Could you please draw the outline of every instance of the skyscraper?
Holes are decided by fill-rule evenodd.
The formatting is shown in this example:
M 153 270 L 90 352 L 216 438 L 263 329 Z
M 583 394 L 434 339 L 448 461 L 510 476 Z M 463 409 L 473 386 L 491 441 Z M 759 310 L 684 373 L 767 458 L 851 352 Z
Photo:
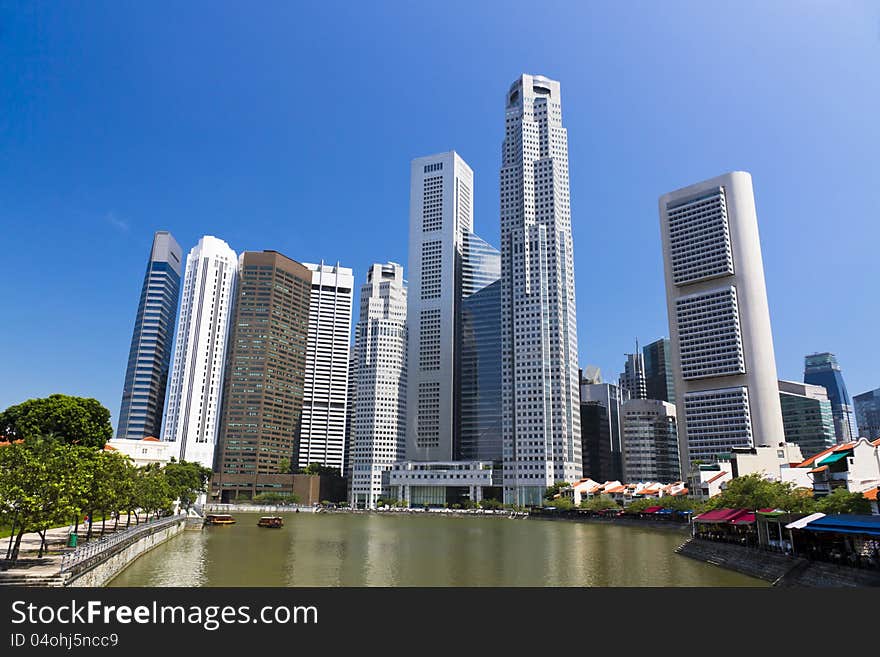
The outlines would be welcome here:
M 131 342 L 116 437 L 120 439 L 142 439 L 149 436 L 159 437 L 171 357 L 180 283 L 182 250 L 168 231 L 157 231 L 154 236 L 145 274 Z
M 744 172 L 732 172 L 659 197 L 660 218 L 682 469 L 687 471 L 693 459 L 710 459 L 735 447 L 774 446 L 785 440 L 777 384 L 775 359 L 751 176 Z
M 291 492 L 291 478 L 277 476 L 290 472 L 294 455 L 294 438 L 301 421 L 312 280 L 312 273 L 307 267 L 274 251 L 244 252 L 239 259 L 239 274 L 228 351 L 217 464 L 214 485 L 215 493 L 225 502 L 237 499 L 252 499 L 254 495 L 269 490 Z
M 567 132 L 562 123 L 560 83 L 541 76 L 523 75 L 512 84 L 506 96 L 506 122 L 500 174 L 500 201 L 502 272 L 502 432 L 504 452 L 504 501 L 521 504 L 539 504 L 547 487 L 560 480 L 575 481 L 581 477 L 582 465 L 578 382 L 578 351 L 569 185 Z
M 356 382 L 349 388 L 353 391 L 350 457 L 351 461 L 350 501 L 354 508 L 374 508 L 379 498 L 389 499 L 391 493 L 388 478 L 391 465 L 405 458 L 406 434 L 407 342 L 407 289 L 402 266 L 394 263 L 372 265 L 365 284 L 361 287 L 359 320 L 355 332 L 355 363 L 351 370 Z
M 580 390 L 580 412 L 582 443 L 582 475 L 601 482 L 619 480 L 623 478 L 621 423 L 621 412 L 622 394 L 618 385 L 593 382 L 600 377 L 597 369 L 593 368 L 597 373 L 596 379 L 590 378 L 585 374 L 581 381 Z
M 788 381 L 780 380 L 778 384 L 786 442 L 797 444 L 805 456 L 816 454 L 835 445 L 836 441 L 835 437 L 832 408 L 824 387 Z
M 669 338 L 662 338 L 643 347 L 643 352 L 645 372 L 647 398 L 661 400 L 674 404 L 676 402 L 673 371 L 671 360 L 671 350 Z
M 213 236 L 204 236 L 188 254 L 184 278 L 181 307 L 162 439 L 178 443 L 178 459 L 200 463 L 207 468 L 213 468 L 216 440 L 218 434 L 227 342 L 237 271 L 236 253 L 223 241 Z
M 628 399 L 647 399 L 647 388 L 644 358 L 642 353 L 638 348 L 638 342 L 636 342 L 636 349 L 634 353 L 626 354 L 627 359 L 625 363 L 625 367 L 619 378 L 619 384 L 621 389 L 625 394 Z
M 824 352 L 807 355 L 805 359 L 804 382 L 825 387 L 831 404 L 834 421 L 835 434 L 838 444 L 852 440 L 857 434 L 853 413 L 853 407 L 843 379 L 841 369 L 833 353 Z
M 874 440 L 880 437 L 880 389 L 876 389 L 854 396 L 853 398 L 859 436 Z
M 304 264 L 312 273 L 312 283 L 301 430 L 297 442 L 296 465 L 302 469 L 315 462 L 324 466 L 339 468 L 341 475 L 344 461 L 346 409 L 347 398 L 352 304 L 354 280 L 352 270 L 338 265 L 326 265 L 323 261 L 319 264 Z
M 624 479 L 628 482 L 658 481 L 664 483 L 670 483 L 681 480 L 680 458 L 678 446 L 675 405 L 660 400 L 642 399 L 630 399 L 621 405 L 621 430 Z

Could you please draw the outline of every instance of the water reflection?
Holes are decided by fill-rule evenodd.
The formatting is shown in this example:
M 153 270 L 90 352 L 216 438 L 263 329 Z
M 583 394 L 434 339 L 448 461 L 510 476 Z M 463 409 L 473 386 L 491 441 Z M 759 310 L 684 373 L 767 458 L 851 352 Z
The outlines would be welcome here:
M 257 528 L 258 514 L 235 514 L 238 524 L 184 533 L 138 559 L 110 584 L 118 586 L 765 586 L 763 582 L 674 554 L 685 535 L 680 533 L 614 525 L 494 518 L 467 518 L 331 514 L 286 514 L 283 529 Z

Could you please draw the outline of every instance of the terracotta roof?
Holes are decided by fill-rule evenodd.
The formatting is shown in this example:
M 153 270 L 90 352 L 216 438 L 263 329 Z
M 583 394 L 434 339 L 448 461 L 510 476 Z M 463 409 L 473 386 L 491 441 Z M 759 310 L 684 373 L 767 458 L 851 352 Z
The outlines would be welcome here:
M 720 478 L 728 474 L 728 472 L 726 471 L 721 471 L 721 472 L 713 477 L 706 481 L 706 483 L 710 483 L 715 481 Z
M 825 465 L 822 465 L 824 466 L 817 467 L 810 470 L 809 469 L 809 473 L 816 473 L 827 470 L 829 466 Z
M 142 439 L 145 441 L 158 442 L 160 442 L 161 441 L 157 438 L 153 436 L 149 436 Z
M 880 487 L 875 487 L 863 492 L 864 497 L 869 500 L 878 500 L 878 491 L 880 491 Z
M 880 438 L 878 438 L 873 441 L 870 443 L 874 446 L 880 446 Z
M 117 451 L 116 448 L 108 444 L 106 444 L 103 449 L 106 451 Z
M 807 467 L 812 465 L 819 459 L 831 453 L 854 448 L 855 442 L 847 442 L 824 450 L 805 460 L 795 467 Z
M 625 486 L 620 485 L 622 486 L 618 486 L 606 489 L 604 492 L 608 493 L 612 493 L 621 492 L 625 490 Z

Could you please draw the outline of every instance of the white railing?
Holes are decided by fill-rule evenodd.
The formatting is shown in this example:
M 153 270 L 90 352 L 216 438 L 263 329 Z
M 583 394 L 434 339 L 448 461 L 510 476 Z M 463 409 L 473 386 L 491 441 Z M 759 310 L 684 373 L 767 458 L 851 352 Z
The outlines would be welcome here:
M 89 542 L 63 555 L 59 573 L 69 572 L 98 564 L 124 548 L 142 538 L 187 519 L 185 513 L 169 517 L 151 521 L 120 531 L 116 532 L 97 541 Z

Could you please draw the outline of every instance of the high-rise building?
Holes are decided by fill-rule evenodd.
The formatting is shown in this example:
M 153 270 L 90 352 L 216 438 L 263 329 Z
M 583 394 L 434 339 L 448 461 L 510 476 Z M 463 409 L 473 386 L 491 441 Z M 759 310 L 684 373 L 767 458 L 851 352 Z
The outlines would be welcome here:
M 824 387 L 809 384 L 780 380 L 778 383 L 781 407 L 786 442 L 797 444 L 804 455 L 816 454 L 836 444 L 831 403 Z
M 670 483 L 681 480 L 681 473 L 677 431 L 675 406 L 665 401 L 646 399 L 630 399 L 621 405 L 621 427 L 624 480 L 628 482 L 656 481 Z
M 627 359 L 625 363 L 625 367 L 619 378 L 619 386 L 628 399 L 647 399 L 647 388 L 644 358 L 642 353 L 638 348 L 638 342 L 636 342 L 636 349 L 634 353 L 626 354 Z
M 379 498 L 390 499 L 389 472 L 393 464 L 405 459 L 406 433 L 407 344 L 407 289 L 402 266 L 395 263 L 373 264 L 368 272 L 367 281 L 361 288 L 359 321 L 356 327 L 354 352 L 356 360 L 352 372 L 354 378 L 352 406 L 350 501 L 354 508 L 374 508 Z
M 688 471 L 693 460 L 709 460 L 736 447 L 775 446 L 785 440 L 777 384 L 775 359 L 751 175 L 744 172 L 733 172 L 660 196 L 659 206 L 682 469 Z
M 662 338 L 643 347 L 643 352 L 645 372 L 647 398 L 660 400 L 675 404 L 676 402 L 671 354 L 670 339 Z
M 212 236 L 204 236 L 188 254 L 184 277 L 181 306 L 162 439 L 178 443 L 178 459 L 199 463 L 208 468 L 213 468 L 216 442 L 218 435 L 227 343 L 237 271 L 237 255 L 224 241 Z
M 167 231 L 157 231 L 154 236 L 145 274 L 131 342 L 116 436 L 120 439 L 141 439 L 160 435 L 178 302 L 182 264 L 182 251 L 173 236 Z
M 312 288 L 301 428 L 296 445 L 297 453 L 295 461 L 298 468 L 304 468 L 313 463 L 336 468 L 343 474 L 345 442 L 346 407 L 348 384 L 353 278 L 352 270 L 338 265 L 327 265 L 323 261 L 319 264 L 303 263 L 312 273 Z
M 601 379 L 598 369 L 588 367 L 585 371 L 594 370 L 595 376 L 586 375 L 582 376 L 580 388 L 580 410 L 582 453 L 582 475 L 600 482 L 622 480 L 623 475 L 621 428 L 620 418 L 621 414 L 622 393 L 617 385 L 594 382 Z
M 292 479 L 278 476 L 291 473 L 295 448 L 294 439 L 301 420 L 310 306 L 312 293 L 312 272 L 305 266 L 275 251 L 244 252 L 239 259 L 239 274 L 228 350 L 216 475 L 213 485 L 217 497 L 225 502 L 237 499 L 252 499 L 254 495 L 267 491 L 290 492 Z
M 825 387 L 831 404 L 834 420 L 835 435 L 838 443 L 848 442 L 858 435 L 853 415 L 853 407 L 843 379 L 841 369 L 833 353 L 824 352 L 807 355 L 805 359 L 804 382 Z
M 504 454 L 504 500 L 509 503 L 540 504 L 547 487 L 560 480 L 575 481 L 581 477 L 582 468 L 575 289 L 569 187 L 567 132 L 562 123 L 560 83 L 541 76 L 523 75 L 513 83 L 506 94 L 505 127 L 500 175 L 500 202 L 502 270 L 502 431 Z
M 854 396 L 853 398 L 859 436 L 874 440 L 880 437 L 880 389 L 876 389 Z
M 500 298 L 499 293 L 500 253 L 473 232 L 473 173 L 464 160 L 453 151 L 415 159 L 411 165 L 409 252 L 407 412 L 407 462 L 396 465 L 391 474 L 392 487 L 413 504 L 440 504 L 479 499 L 484 493 L 500 498 L 500 493 L 490 489 L 500 485 L 501 452 L 499 431 L 500 381 Z M 430 478 L 417 474 L 426 469 L 431 470 Z

